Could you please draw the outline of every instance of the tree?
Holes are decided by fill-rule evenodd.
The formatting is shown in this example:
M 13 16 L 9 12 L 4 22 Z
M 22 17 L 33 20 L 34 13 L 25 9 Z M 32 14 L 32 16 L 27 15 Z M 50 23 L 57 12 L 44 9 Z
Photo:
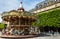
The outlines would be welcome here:
M 3 29 L 5 24 L 0 23 L 0 30 L 2 30 Z
M 50 27 L 56 27 L 56 28 L 60 27 L 60 9 L 56 9 L 54 10 L 41 13 L 43 14 L 38 14 L 38 20 L 40 21 L 36 22 L 39 24 L 36 26 L 43 27 L 47 26 Z

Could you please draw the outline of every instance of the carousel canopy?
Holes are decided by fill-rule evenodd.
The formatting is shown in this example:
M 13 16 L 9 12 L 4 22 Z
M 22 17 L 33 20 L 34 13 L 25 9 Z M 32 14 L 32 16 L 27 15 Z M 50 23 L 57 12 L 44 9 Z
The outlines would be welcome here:
M 31 13 L 24 10 L 22 3 L 21 1 L 19 8 L 16 10 L 12 10 L 7 12 L 3 12 L 2 15 L 3 19 L 5 17 L 6 18 L 10 16 L 28 16 L 26 17 L 31 16 L 36 18 L 37 15 L 35 13 Z
M 18 11 L 14 10 L 12 10 L 8 12 L 4 12 L 3 11 L 2 16 L 9 16 L 13 15 L 22 16 L 36 16 L 36 14 L 34 13 L 30 13 L 26 11 L 19 14 Z

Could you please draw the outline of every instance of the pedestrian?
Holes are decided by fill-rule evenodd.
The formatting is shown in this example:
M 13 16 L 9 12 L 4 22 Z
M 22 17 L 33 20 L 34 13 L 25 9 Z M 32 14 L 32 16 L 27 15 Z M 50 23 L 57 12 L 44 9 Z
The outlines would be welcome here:
M 52 29 L 51 31 L 52 35 L 54 35 L 54 31 Z

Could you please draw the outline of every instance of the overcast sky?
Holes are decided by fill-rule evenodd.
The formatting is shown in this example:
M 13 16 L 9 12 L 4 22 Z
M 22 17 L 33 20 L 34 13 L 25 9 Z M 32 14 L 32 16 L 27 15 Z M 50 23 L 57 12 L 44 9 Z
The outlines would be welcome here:
M 20 4 L 20 3 L 22 0 L 0 0 L 0 13 L 4 12 L 4 11 L 17 10 Z M 23 0 L 23 5 L 24 9 L 27 11 L 35 7 L 37 3 L 44 1 L 45 0 Z M 0 23 L 2 20 L 0 15 L 0 17 Z

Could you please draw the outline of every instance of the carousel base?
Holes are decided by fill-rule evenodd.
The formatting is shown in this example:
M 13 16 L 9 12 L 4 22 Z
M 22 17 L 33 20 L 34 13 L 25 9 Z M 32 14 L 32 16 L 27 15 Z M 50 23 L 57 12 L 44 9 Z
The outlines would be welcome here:
M 36 37 L 36 35 L 1 35 L 1 38 L 31 38 Z

